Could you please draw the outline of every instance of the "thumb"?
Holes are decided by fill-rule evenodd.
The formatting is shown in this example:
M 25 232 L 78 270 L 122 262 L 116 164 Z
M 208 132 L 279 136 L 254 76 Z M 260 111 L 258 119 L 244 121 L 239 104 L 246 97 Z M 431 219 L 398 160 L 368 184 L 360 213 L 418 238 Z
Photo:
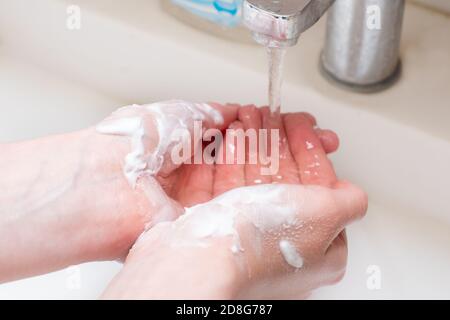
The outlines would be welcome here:
M 136 186 L 137 180 L 143 176 L 167 175 L 193 156 L 193 146 L 201 143 L 203 131 L 197 136 L 194 131 L 196 124 L 200 124 L 204 128 L 215 128 L 220 130 L 224 129 L 237 118 L 238 105 L 230 105 L 194 103 L 179 100 L 172 100 L 146 105 L 133 105 L 120 108 L 96 127 L 98 133 L 103 134 L 123 136 L 130 138 L 131 152 L 125 157 L 124 172 L 131 185 Z M 177 154 L 186 149 L 190 151 L 175 159 L 171 156 Z M 189 148 L 183 148 L 186 144 Z
M 159 131 L 160 139 L 160 144 L 167 144 L 163 156 L 164 160 L 159 173 L 164 176 L 168 175 L 176 169 L 182 164 L 189 164 L 193 163 L 192 158 L 202 151 L 203 136 L 208 129 L 208 136 L 214 136 L 219 132 L 229 127 L 238 117 L 239 104 L 228 104 L 224 105 L 217 103 L 199 104 L 201 103 L 190 103 L 185 105 L 180 104 L 178 109 L 172 110 L 171 114 L 164 114 L 161 118 L 163 124 L 170 123 L 170 129 L 163 134 Z M 176 115 L 177 122 L 171 122 L 172 116 Z
M 209 123 L 211 122 L 206 123 L 207 128 L 215 128 L 220 130 L 224 130 L 228 128 L 231 124 L 232 123 L 237 120 L 238 116 L 238 111 L 241 105 L 237 104 L 230 104 L 222 105 L 218 103 L 213 102 L 207 103 L 222 116 L 223 121 L 220 122 L 222 123 Z
M 334 199 L 336 203 L 336 207 L 339 211 L 340 220 L 343 226 L 347 226 L 352 223 L 363 218 L 367 212 L 368 206 L 368 196 L 363 190 L 349 182 L 344 181 L 340 181 L 335 184 L 333 192 Z

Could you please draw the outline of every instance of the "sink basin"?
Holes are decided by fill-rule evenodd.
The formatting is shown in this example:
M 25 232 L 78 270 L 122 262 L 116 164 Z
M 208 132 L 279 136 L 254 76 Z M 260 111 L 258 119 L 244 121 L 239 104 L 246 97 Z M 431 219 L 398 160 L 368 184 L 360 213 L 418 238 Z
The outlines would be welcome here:
M 317 69 L 318 57 L 323 41 L 323 21 L 303 36 L 299 44 L 288 53 L 286 79 L 283 91 L 284 111 L 307 111 L 316 115 L 322 127 L 334 129 L 342 138 L 341 150 L 332 157 L 339 176 L 359 184 L 370 194 L 370 206 L 367 218 L 349 228 L 349 263 L 347 275 L 340 284 L 316 290 L 311 299 L 450 298 L 450 180 L 450 91 L 447 86 L 450 81 L 450 44 L 446 40 L 450 31 L 450 18 L 410 4 L 407 7 L 402 56 L 405 70 L 402 79 L 390 90 L 374 95 L 354 94 L 334 87 L 321 78 Z M 266 58 L 264 50 L 257 46 L 223 40 L 184 25 L 162 11 L 157 1 L 139 0 L 126 1 L 88 0 L 70 1 L 79 5 L 82 13 L 81 30 L 66 29 L 68 0 L 42 0 L 38 3 L 25 0 L 5 0 L 0 2 L 0 106 L 2 113 L 0 120 L 0 142 L 14 141 L 74 130 L 95 124 L 116 108 L 131 103 L 144 103 L 175 98 L 197 101 L 215 101 L 265 104 L 266 100 Z M 76 266 L 51 274 L 0 285 L 0 299 L 95 299 L 121 267 L 118 262 L 99 262 Z M 420 21 L 426 28 L 419 28 L 413 21 Z

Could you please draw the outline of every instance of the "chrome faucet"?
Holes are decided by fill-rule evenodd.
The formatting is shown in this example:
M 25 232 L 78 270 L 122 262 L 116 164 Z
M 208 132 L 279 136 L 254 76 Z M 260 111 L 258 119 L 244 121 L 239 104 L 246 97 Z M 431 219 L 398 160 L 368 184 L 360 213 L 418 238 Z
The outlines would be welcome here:
M 327 28 L 326 42 L 321 57 L 321 69 L 327 78 L 344 86 L 358 91 L 369 92 L 379 91 L 394 83 L 400 73 L 399 46 L 400 42 L 405 0 L 245 0 L 243 6 L 243 22 L 252 31 L 253 37 L 260 44 L 270 47 L 288 47 L 296 44 L 301 34 L 315 24 L 324 14 L 328 9 L 329 13 Z
M 244 24 L 252 31 L 254 39 L 259 43 L 266 46 L 275 47 L 281 47 L 292 46 L 296 44 L 301 34 L 317 22 L 335 0 L 245 0 L 243 6 L 243 16 Z

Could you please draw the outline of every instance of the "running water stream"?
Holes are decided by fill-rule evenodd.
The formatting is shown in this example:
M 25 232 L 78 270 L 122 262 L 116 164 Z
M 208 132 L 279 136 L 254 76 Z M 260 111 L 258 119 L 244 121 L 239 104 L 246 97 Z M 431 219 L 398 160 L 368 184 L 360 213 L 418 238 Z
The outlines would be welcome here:
M 280 112 L 281 104 L 281 91 L 283 79 L 283 72 L 284 60 L 286 52 L 286 48 L 271 47 L 267 47 L 268 56 L 269 64 L 269 89 L 268 93 L 269 103 L 270 109 L 272 114 L 276 114 Z

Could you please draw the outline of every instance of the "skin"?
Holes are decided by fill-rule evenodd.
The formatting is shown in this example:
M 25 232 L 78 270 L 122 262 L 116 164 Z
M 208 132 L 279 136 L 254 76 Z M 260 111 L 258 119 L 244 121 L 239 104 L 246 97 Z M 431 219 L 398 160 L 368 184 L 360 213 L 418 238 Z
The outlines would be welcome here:
M 90 261 L 123 259 L 146 225 L 152 222 L 158 208 L 153 206 L 145 187 L 146 181 L 141 181 L 133 191 L 122 172 L 123 159 L 130 150 L 129 139 L 113 136 L 101 135 L 91 128 L 78 132 L 47 137 L 30 141 L 6 144 L 0 144 L 0 170 L 2 177 L 0 181 L 0 271 L 0 283 L 51 272 L 72 265 Z M 158 181 L 173 200 L 173 205 L 179 213 L 183 207 L 209 200 L 213 170 L 207 166 L 183 166 L 165 176 L 157 176 Z M 221 112 L 225 120 L 220 129 L 224 129 L 238 117 L 238 105 L 213 105 Z M 322 135 L 322 141 L 333 140 L 334 134 Z M 215 181 L 226 180 L 225 176 Z
M 367 196 L 363 191 L 347 182 L 338 180 L 327 154 L 338 149 L 338 138 L 333 132 L 314 129 L 316 122 L 312 116 L 303 113 L 289 114 L 274 118 L 269 116 L 268 108 L 258 109 L 253 106 L 246 106 L 238 111 L 238 120 L 231 123 L 230 128 L 280 128 L 281 142 L 280 172 L 273 176 L 263 176 L 259 175 L 261 164 L 210 165 L 191 165 L 181 168 L 182 183 L 178 185 L 177 201 L 186 205 L 202 203 L 238 187 L 251 186 L 256 182 L 289 184 L 289 191 L 296 196 L 289 201 L 303 200 L 303 209 L 298 215 L 299 224 L 263 232 L 244 219 L 236 222 L 243 250 L 236 254 L 230 250 L 234 240 L 229 236 L 211 237 L 206 247 L 197 245 L 175 246 L 169 239 L 178 233 L 176 222 L 163 223 L 146 232 L 137 242 L 126 259 L 124 267 L 104 293 L 103 298 L 110 299 L 227 299 L 305 298 L 314 288 L 337 282 L 344 276 L 347 256 L 346 226 L 364 215 L 367 209 Z M 288 238 L 305 260 L 302 269 L 296 269 L 286 263 L 278 247 L 279 240 Z M 234 149 L 231 142 L 225 140 L 224 147 Z M 202 186 L 192 194 L 181 190 L 195 190 L 196 186 Z M 246 191 L 242 189 L 242 202 L 247 198 Z
M 146 226 L 152 225 L 161 208 L 156 200 L 162 196 L 148 191 L 154 191 L 152 179 L 140 179 L 135 190 L 130 187 L 122 172 L 123 159 L 130 150 L 129 139 L 122 137 L 100 135 L 91 128 L 82 131 L 24 142 L 1 145 L 0 172 L 2 173 L 0 203 L 0 283 L 49 272 L 88 261 L 123 259 Z M 164 297 L 201 297 L 205 298 L 236 297 L 238 293 L 252 290 L 247 277 L 242 274 L 229 250 L 229 239 L 213 239 L 218 244 L 207 250 L 173 250 L 150 240 L 144 242 L 128 255 L 124 270 L 112 284 L 104 297 L 152 297 L 155 292 L 165 292 Z M 233 188 L 253 183 L 256 170 L 253 166 L 237 166 L 183 165 L 156 177 L 156 182 L 169 199 L 164 206 L 171 206 L 177 214 L 182 214 L 182 208 L 204 202 Z M 218 129 L 224 129 L 228 127 L 256 127 L 257 116 L 244 119 L 245 112 L 251 112 L 260 117 L 261 124 L 267 125 L 262 114 L 256 111 L 254 105 L 241 109 L 236 105 L 221 106 L 214 104 L 226 120 Z M 309 128 L 325 153 L 336 151 L 339 140 L 333 132 L 311 129 L 315 120 L 310 115 L 300 114 L 302 118 L 311 122 Z M 305 183 L 301 178 L 301 174 L 291 170 L 285 170 L 284 183 Z M 201 268 L 170 269 L 178 258 L 178 268 L 196 259 L 195 267 L 201 264 Z M 149 239 L 156 238 L 167 224 L 163 224 L 147 234 Z M 298 168 L 293 155 L 284 160 L 286 168 Z M 197 284 L 200 276 L 212 279 L 204 289 Z M 229 272 L 219 280 L 215 273 L 220 267 Z M 193 286 L 184 286 L 182 281 L 192 282 L 198 290 L 182 291 Z M 298 129 L 285 127 L 286 135 L 291 144 L 290 132 Z M 176 287 L 175 275 L 184 278 Z M 149 290 L 145 283 L 164 290 Z M 133 277 L 131 270 L 133 264 L 136 269 Z M 288 125 L 287 116 L 281 122 Z M 124 281 L 131 281 L 127 289 Z M 293 141 L 302 138 L 294 136 Z M 285 145 L 286 150 L 292 147 Z
M 149 190 L 155 191 L 150 179 L 141 179 L 136 188 L 131 188 L 123 173 L 123 162 L 126 155 L 131 150 L 128 138 L 98 134 L 93 127 L 79 132 L 48 137 L 30 141 L 0 145 L 0 170 L 2 178 L 0 182 L 0 272 L 0 283 L 46 273 L 84 262 L 123 259 L 140 234 L 144 231 L 145 226 L 151 224 L 160 210 L 159 203 L 153 200 L 161 198 L 159 193 L 149 194 Z M 180 178 L 185 169 L 180 168 L 156 179 L 167 189 L 182 189 L 178 185 L 183 183 Z M 237 106 L 222 106 L 215 103 L 215 107 L 222 113 L 225 122 L 217 128 L 222 130 L 237 119 Z M 173 198 L 166 204 L 172 206 L 175 213 L 182 213 L 182 204 L 174 192 L 168 192 Z M 200 189 L 193 189 L 192 199 L 183 195 L 183 201 L 194 203 Z

